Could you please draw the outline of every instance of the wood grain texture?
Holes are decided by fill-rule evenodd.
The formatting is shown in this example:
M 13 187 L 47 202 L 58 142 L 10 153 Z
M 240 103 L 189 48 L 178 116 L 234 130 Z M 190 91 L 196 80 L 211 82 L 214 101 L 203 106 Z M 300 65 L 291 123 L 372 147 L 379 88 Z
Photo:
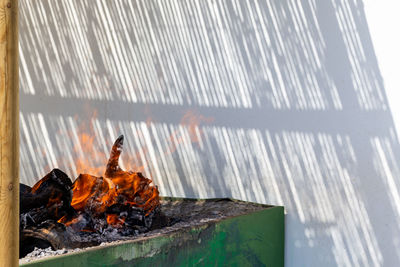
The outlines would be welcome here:
M 0 266 L 18 266 L 19 240 L 19 119 L 19 96 L 18 73 L 18 0 L 0 0 Z

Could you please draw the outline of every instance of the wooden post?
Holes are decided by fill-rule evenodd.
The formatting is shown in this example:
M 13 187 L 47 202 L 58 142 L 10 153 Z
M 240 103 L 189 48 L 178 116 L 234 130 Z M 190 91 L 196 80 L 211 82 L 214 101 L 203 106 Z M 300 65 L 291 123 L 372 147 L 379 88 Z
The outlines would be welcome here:
M 19 246 L 19 92 L 18 69 L 18 0 L 0 0 L 0 266 L 18 266 Z

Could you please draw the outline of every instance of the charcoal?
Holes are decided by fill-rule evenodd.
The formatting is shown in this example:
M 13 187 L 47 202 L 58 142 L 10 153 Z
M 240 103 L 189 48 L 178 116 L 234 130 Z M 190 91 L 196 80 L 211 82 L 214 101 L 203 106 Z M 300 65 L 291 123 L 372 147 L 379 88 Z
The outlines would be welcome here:
M 35 247 L 42 248 L 50 247 L 54 249 L 69 248 L 78 248 L 102 242 L 112 241 L 146 232 L 168 224 L 172 221 L 160 212 L 160 202 L 158 188 L 152 185 L 152 181 L 139 172 L 125 171 L 120 168 L 119 161 L 123 146 L 124 137 L 120 135 L 115 142 L 111 150 L 104 177 L 98 177 L 88 174 L 82 174 L 72 183 L 70 178 L 65 173 L 58 169 L 54 169 L 35 184 L 32 188 L 20 183 L 20 233 L 21 239 L 20 248 L 22 256 L 32 251 Z
M 43 216 L 49 216 L 55 219 L 60 218 L 70 212 L 71 212 L 72 188 L 72 183 L 69 177 L 65 173 L 58 169 L 54 169 L 45 176 L 31 188 L 28 186 L 20 184 L 20 212 L 21 214 L 35 210 L 36 213 L 45 213 Z M 32 216 L 38 219 L 42 216 Z
M 96 240 L 92 241 L 83 240 L 70 229 L 61 223 L 56 222 L 52 220 L 47 220 L 35 226 L 30 226 L 26 228 L 21 231 L 20 240 L 20 257 L 22 257 L 33 250 L 35 247 L 42 248 L 46 248 L 50 246 L 52 249 L 56 250 L 64 248 L 80 248 L 90 246 L 98 245 L 100 243 Z
M 30 186 L 20 183 L 20 198 L 23 197 L 27 196 L 26 195 L 31 193 L 32 188 Z
M 53 169 L 53 170 L 36 183 L 32 188 L 24 184 L 20 184 L 20 228 L 25 228 L 31 225 L 36 225 L 44 221 L 51 219 L 56 221 L 64 216 L 71 217 L 75 212 L 71 206 L 72 194 L 72 183 L 69 177 L 65 173 L 58 169 Z
M 151 223 L 153 216 L 153 212 L 146 216 L 143 210 L 139 208 L 121 204 L 115 204 L 107 208 L 106 215 L 115 215 L 119 218 L 124 221 L 125 229 L 119 231 L 123 235 L 130 235 L 130 230 L 137 231 L 141 233 L 146 231 L 150 229 Z
M 24 239 L 22 240 L 20 240 L 19 253 L 19 257 L 22 258 L 37 248 L 42 249 L 51 248 L 51 243 L 46 240 L 40 238 L 24 236 L 22 236 L 20 237 Z
M 61 218 L 65 216 L 65 218 L 72 217 L 75 212 L 71 206 L 72 194 L 72 183 L 70 179 L 65 173 L 58 169 L 54 169 L 36 183 L 32 188 L 20 183 L 20 250 L 21 256 L 32 251 L 36 247 L 40 248 L 48 246 L 49 244 L 54 245 L 54 241 L 48 236 L 43 236 L 44 230 L 39 230 L 39 224 L 42 228 L 49 225 L 41 223 L 52 221 L 54 225 Z

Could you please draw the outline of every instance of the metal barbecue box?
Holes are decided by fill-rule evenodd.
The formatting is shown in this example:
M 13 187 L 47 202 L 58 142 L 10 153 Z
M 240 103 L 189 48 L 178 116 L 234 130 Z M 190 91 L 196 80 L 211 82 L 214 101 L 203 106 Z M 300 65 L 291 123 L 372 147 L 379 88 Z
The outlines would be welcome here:
M 275 266 L 284 266 L 284 208 L 280 206 L 272 206 L 229 199 L 196 199 L 161 197 L 163 211 L 167 217 L 173 218 L 175 222 L 170 226 L 148 232 L 126 240 L 100 244 L 94 247 L 63 251 L 61 255 L 25 258 L 20 260 L 20 266 L 32 267 L 39 266 L 71 266 L 75 267 L 84 266 Z

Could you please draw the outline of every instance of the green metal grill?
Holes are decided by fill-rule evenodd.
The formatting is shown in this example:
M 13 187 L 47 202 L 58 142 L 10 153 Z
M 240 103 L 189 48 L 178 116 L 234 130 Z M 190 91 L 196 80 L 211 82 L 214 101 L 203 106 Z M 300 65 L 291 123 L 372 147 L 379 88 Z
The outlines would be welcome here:
M 146 237 L 111 245 L 100 246 L 69 254 L 45 258 L 21 265 L 26 267 L 43 266 L 55 267 L 60 266 L 70 267 L 89 266 L 274 266 L 284 266 L 284 208 L 280 206 L 273 206 L 261 205 L 262 209 L 248 214 L 211 221 L 197 226 L 182 228 L 176 231 L 152 237 Z M 186 201 L 181 199 L 178 201 Z

